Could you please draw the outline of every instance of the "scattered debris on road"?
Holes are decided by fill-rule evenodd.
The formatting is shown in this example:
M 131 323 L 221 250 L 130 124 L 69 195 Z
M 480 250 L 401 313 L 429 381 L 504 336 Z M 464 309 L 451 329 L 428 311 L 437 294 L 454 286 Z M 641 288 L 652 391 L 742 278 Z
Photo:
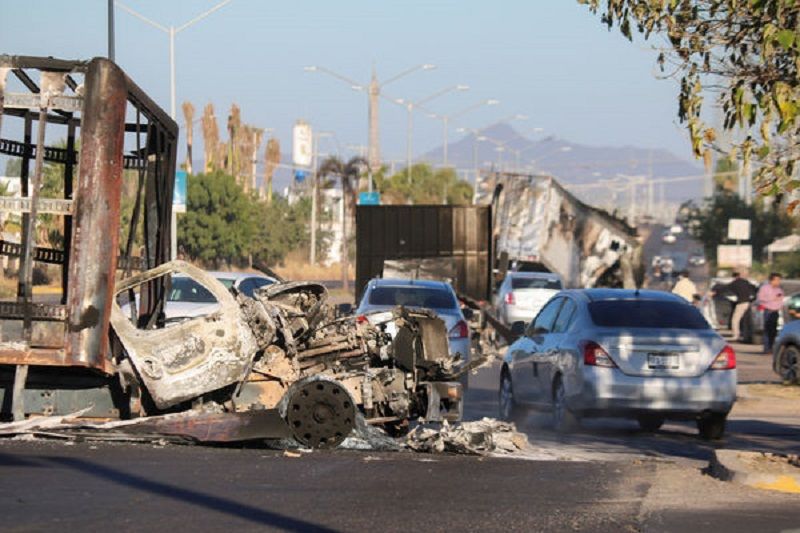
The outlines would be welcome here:
M 405 444 L 409 449 L 420 452 L 433 453 L 451 453 L 477 455 L 500 455 L 517 453 L 523 451 L 528 445 L 527 437 L 523 434 L 518 432 L 513 424 L 489 418 L 484 418 L 479 421 L 466 422 L 450 425 L 446 421 L 439 427 L 432 427 L 425 425 L 420 425 L 414 428 L 406 437 Z

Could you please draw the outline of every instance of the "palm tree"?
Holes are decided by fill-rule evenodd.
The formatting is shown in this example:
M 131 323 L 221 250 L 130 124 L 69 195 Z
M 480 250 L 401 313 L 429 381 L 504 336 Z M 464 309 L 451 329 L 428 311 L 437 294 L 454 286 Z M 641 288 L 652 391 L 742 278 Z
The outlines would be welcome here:
M 341 256 L 343 289 L 348 290 L 348 232 L 347 221 L 350 213 L 354 212 L 356 203 L 357 183 L 362 171 L 368 164 L 367 160 L 361 156 L 354 157 L 345 162 L 338 157 L 330 156 L 321 163 L 318 173 L 320 177 L 335 176 L 339 178 L 342 189 L 343 208 L 342 227 L 342 241 Z

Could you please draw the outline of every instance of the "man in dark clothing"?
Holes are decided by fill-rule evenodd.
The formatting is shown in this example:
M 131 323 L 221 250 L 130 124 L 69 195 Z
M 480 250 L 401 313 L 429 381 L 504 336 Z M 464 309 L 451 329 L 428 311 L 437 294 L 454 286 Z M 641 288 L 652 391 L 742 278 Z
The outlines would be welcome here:
M 740 327 L 741 321 L 748 309 L 750 302 L 755 298 L 756 290 L 754 286 L 737 272 L 734 272 L 732 282 L 725 286 L 726 290 L 735 297 L 736 301 L 731 318 L 731 327 L 734 341 L 738 341 L 742 340 Z

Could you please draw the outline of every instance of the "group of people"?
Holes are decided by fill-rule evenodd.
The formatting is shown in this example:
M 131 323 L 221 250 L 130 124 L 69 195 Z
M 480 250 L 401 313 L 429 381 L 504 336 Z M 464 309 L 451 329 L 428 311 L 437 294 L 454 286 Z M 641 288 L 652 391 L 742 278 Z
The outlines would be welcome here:
M 755 301 L 758 311 L 763 313 L 763 342 L 765 354 L 770 354 L 777 334 L 777 330 L 780 313 L 784 303 L 784 292 L 781 286 L 782 275 L 778 273 L 771 273 L 768 278 L 758 289 L 738 272 L 734 272 L 732 281 L 720 288 L 734 297 L 735 302 L 731 318 L 731 328 L 734 341 L 742 341 L 741 322 L 751 304 Z M 679 273 L 679 278 L 672 291 L 694 305 L 699 305 L 700 299 L 696 286 L 691 280 L 687 271 Z

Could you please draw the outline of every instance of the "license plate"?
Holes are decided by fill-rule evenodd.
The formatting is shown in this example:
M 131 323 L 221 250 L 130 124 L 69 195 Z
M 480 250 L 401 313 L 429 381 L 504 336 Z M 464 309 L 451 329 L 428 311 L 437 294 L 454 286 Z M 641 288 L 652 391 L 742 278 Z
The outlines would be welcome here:
M 652 353 L 648 354 L 648 367 L 651 369 L 661 369 L 663 370 L 680 369 L 680 360 L 678 354 Z

